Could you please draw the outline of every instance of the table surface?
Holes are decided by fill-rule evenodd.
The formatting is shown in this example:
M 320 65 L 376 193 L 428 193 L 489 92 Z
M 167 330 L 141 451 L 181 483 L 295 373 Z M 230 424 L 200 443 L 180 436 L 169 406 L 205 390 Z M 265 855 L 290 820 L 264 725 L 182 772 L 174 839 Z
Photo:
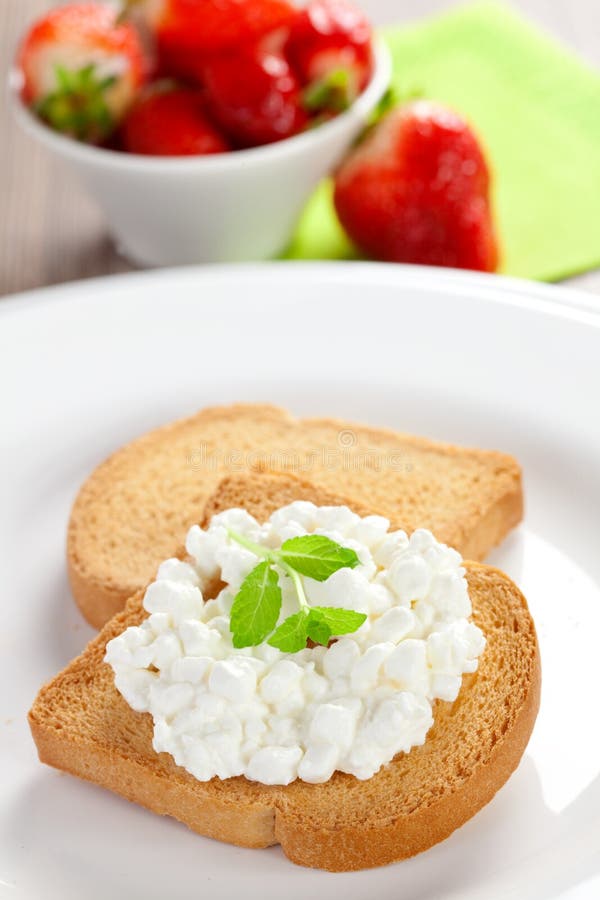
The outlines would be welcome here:
M 132 267 L 118 256 L 106 231 L 103 221 L 92 203 L 64 172 L 54 166 L 40 148 L 18 130 L 11 117 L 5 91 L 0 91 L 0 295 L 76 279 L 127 271 Z M 513 6 L 539 23 L 595 65 L 600 62 L 600 4 L 595 0 L 514 0 Z M 16 42 L 28 22 L 56 3 L 49 0 L 0 0 L 0 73 L 3 78 L 9 65 Z M 449 0 L 362 0 L 362 5 L 377 24 L 408 21 L 449 8 L 453 3 Z M 600 270 L 570 280 L 570 284 L 600 293 Z

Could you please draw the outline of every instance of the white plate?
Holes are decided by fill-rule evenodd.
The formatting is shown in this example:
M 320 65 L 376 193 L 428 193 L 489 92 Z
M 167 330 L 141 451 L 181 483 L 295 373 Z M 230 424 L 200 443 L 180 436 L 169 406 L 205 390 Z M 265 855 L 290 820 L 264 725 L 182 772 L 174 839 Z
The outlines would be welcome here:
M 63 287 L 0 302 L 0 382 L 2 389 L 0 524 L 2 611 L 0 622 L 0 893 L 4 898 L 127 898 L 322 898 L 503 898 L 600 897 L 600 728 L 598 723 L 600 606 L 599 508 L 600 498 L 598 388 L 600 381 L 600 316 L 594 312 L 595 298 L 483 276 L 363 264 L 281 265 L 150 273 Z M 477 446 L 497 447 L 515 454 L 525 467 L 527 520 L 493 556 L 523 587 L 539 628 L 544 674 L 542 707 L 532 740 L 519 769 L 490 805 L 442 844 L 412 860 L 375 871 L 335 875 L 293 867 L 277 848 L 262 852 L 234 848 L 198 837 L 173 821 L 161 819 L 102 790 L 39 765 L 24 716 L 37 688 L 81 649 L 91 634 L 71 602 L 64 567 L 64 532 L 71 501 L 82 479 L 112 449 L 154 425 L 210 404 L 237 400 L 267 400 L 284 404 L 297 413 L 329 413 Z

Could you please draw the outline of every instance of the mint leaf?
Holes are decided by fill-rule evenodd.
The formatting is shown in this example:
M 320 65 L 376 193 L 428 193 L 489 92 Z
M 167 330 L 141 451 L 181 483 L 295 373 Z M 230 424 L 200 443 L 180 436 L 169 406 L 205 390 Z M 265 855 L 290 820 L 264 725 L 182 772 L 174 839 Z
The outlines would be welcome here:
M 233 602 L 230 617 L 230 630 L 232 634 L 234 647 L 241 648 L 260 644 L 275 627 L 281 610 L 282 596 L 277 573 L 271 566 L 270 561 L 266 560 L 257 565 L 244 580 Z
M 309 614 L 308 629 L 307 627 L 308 637 L 315 643 L 327 646 L 330 640 L 332 633 L 327 623 L 312 615 L 313 613 Z
M 297 652 L 305 648 L 307 643 L 308 635 L 307 629 L 309 621 L 309 614 L 307 609 L 303 608 L 299 612 L 288 617 L 276 630 L 268 641 L 268 644 L 284 652 L 292 653 Z
M 317 622 L 329 628 L 331 635 L 337 636 L 354 632 L 362 625 L 367 618 L 366 614 L 347 609 L 327 607 L 312 607 L 310 610 L 310 617 L 313 622 Z M 317 640 L 313 636 L 312 640 Z
M 301 574 L 312 578 L 318 581 L 324 581 L 341 568 L 354 568 L 361 562 L 354 550 L 343 547 L 326 536 L 311 534 L 290 539 L 284 542 L 277 554 L 277 558 Z

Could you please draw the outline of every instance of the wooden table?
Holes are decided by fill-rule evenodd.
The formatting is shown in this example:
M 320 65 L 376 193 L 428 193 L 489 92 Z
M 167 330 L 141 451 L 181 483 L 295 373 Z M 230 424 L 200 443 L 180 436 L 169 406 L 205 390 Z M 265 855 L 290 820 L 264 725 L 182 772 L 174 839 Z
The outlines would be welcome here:
M 132 268 L 117 256 L 100 217 L 93 205 L 66 174 L 54 167 L 40 148 L 17 130 L 8 109 L 5 92 L 0 91 L 0 295 L 75 279 L 126 271 Z M 600 62 L 600 4 L 595 0 L 513 0 L 519 10 L 535 19 L 594 64 Z M 0 0 L 0 70 L 3 74 L 9 64 L 17 38 L 31 19 L 56 3 L 49 0 Z M 451 0 L 362 0 L 362 5 L 378 24 L 408 20 L 451 7 Z M 600 293 L 600 270 L 575 279 L 571 283 Z

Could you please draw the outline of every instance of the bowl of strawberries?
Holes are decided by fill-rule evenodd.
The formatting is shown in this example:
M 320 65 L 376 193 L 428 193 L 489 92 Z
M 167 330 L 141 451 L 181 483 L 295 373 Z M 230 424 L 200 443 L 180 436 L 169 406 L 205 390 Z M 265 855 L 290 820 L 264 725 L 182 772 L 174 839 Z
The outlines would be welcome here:
M 58 7 L 32 25 L 19 47 L 10 80 L 17 115 L 24 128 L 75 173 L 101 208 L 121 252 L 135 263 L 149 266 L 265 259 L 279 255 L 288 244 L 303 206 L 319 180 L 334 169 L 371 116 L 389 86 L 391 65 L 387 49 L 375 38 L 366 17 L 347 0 L 311 0 L 299 9 L 286 0 L 128 0 L 118 5 L 99 2 L 72 3 Z

